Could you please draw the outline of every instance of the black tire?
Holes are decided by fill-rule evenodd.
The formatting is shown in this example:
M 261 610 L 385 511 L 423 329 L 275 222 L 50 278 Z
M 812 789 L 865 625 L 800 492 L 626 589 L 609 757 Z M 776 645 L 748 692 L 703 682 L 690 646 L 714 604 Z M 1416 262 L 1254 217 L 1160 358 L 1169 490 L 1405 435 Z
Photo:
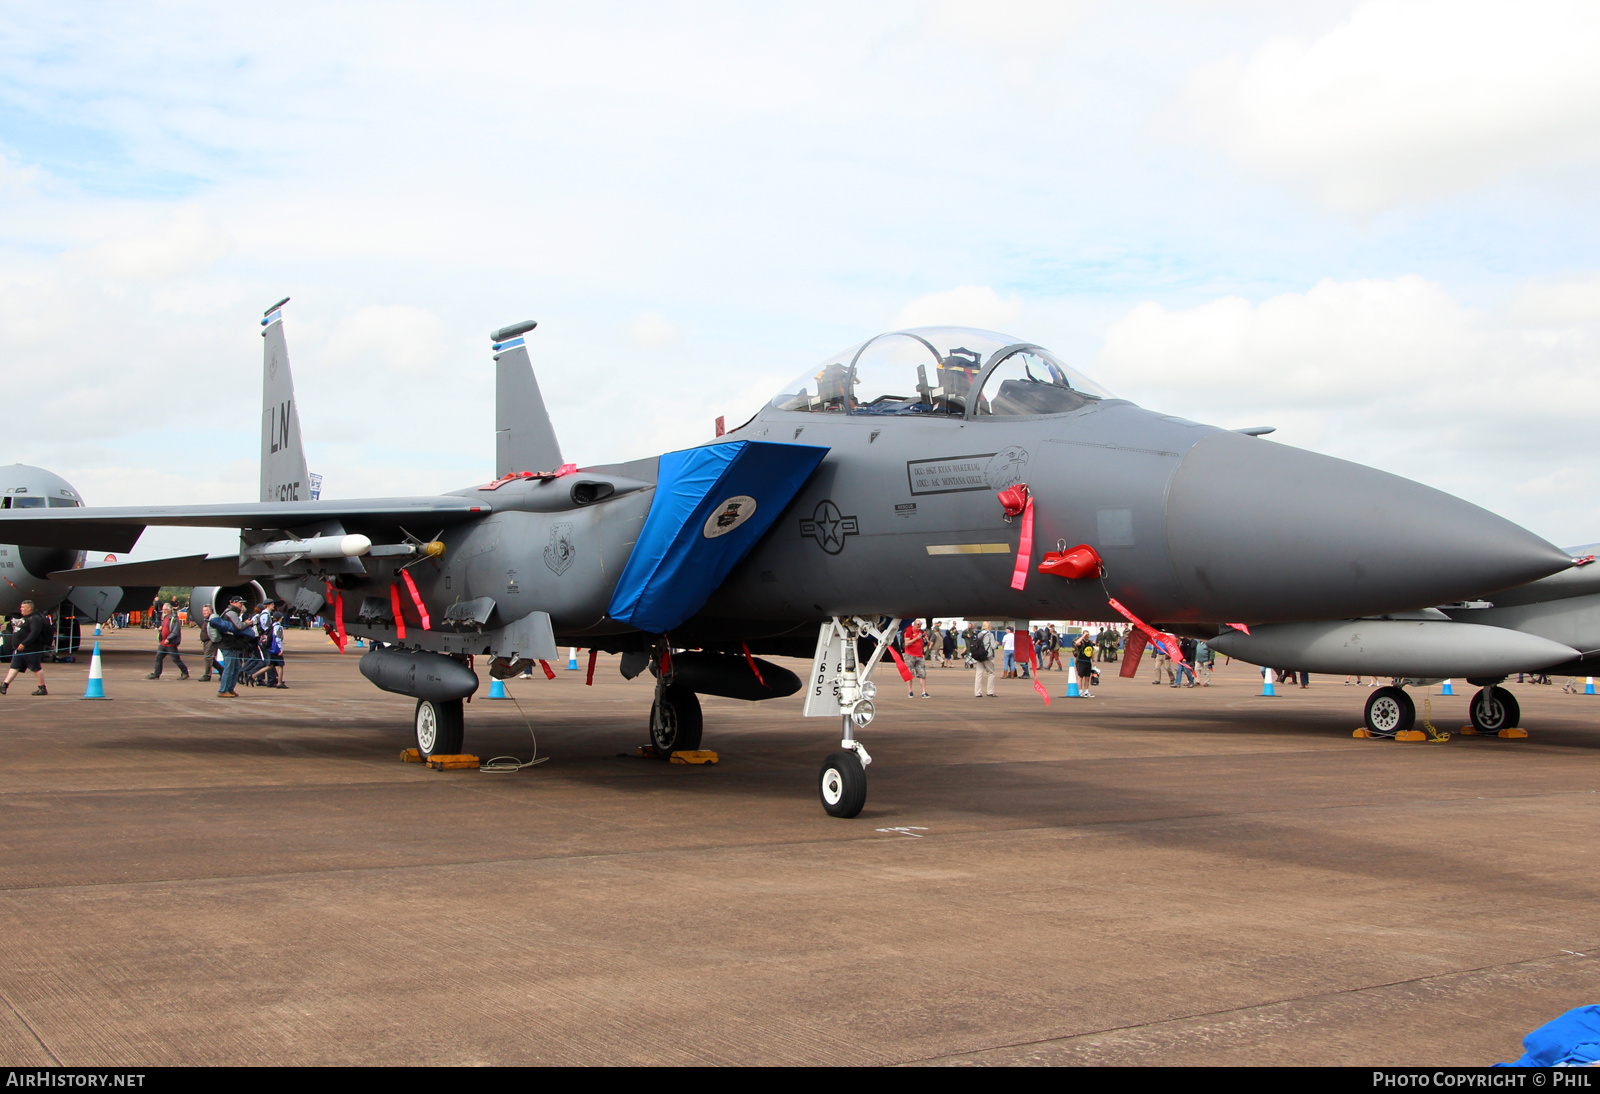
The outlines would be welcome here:
M 1480 733 L 1493 735 L 1504 729 L 1516 727 L 1520 724 L 1520 707 L 1513 695 L 1507 689 L 1492 685 L 1477 691 L 1469 705 L 1469 716 L 1473 725 Z
M 669 686 L 663 690 L 661 699 L 652 704 L 650 716 L 650 741 L 652 750 L 658 758 L 668 759 L 674 751 L 694 751 L 700 749 L 703 732 L 703 715 L 697 695 L 688 689 L 676 686 Z
M 1402 688 L 1395 686 L 1386 686 L 1373 691 L 1366 704 L 1364 715 L 1364 724 L 1369 733 L 1382 737 L 1392 737 L 1399 733 L 1411 730 L 1415 722 L 1415 704 Z
M 417 747 L 422 756 L 460 754 L 464 737 L 464 704 L 462 700 L 446 701 L 418 700 L 414 717 L 414 728 Z
M 819 796 L 824 809 L 830 816 L 846 819 L 857 817 L 864 806 L 867 794 L 866 774 L 855 751 L 842 750 L 829 754 L 819 772 Z

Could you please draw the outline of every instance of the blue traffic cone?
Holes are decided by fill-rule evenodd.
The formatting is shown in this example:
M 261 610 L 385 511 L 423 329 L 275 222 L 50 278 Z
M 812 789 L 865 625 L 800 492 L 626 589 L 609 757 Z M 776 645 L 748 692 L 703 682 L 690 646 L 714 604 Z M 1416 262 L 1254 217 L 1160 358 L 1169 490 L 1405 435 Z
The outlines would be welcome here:
M 110 697 L 105 695 L 103 683 L 103 673 L 101 655 L 97 641 L 94 646 L 84 699 L 106 700 Z
M 1586 681 L 1584 694 L 1589 695 L 1596 695 L 1594 682 L 1594 678 L 1592 677 L 1586 677 Z
M 1077 698 L 1081 696 L 1080 682 L 1075 665 L 1077 660 L 1075 658 L 1069 662 L 1068 675 L 1068 685 L 1066 697 L 1071 698 Z
M 100 623 L 97 621 L 94 628 L 94 637 L 100 637 L 102 633 Z
M 1449 696 L 1454 695 L 1451 679 L 1446 679 L 1443 683 L 1441 694 L 1443 696 Z
M 1275 674 L 1274 670 L 1266 667 L 1263 671 L 1264 686 L 1261 695 L 1265 697 L 1275 696 Z
M 503 700 L 508 698 L 503 680 L 498 679 L 492 679 L 488 697 L 491 700 Z
M 357 648 L 365 648 L 364 639 L 359 636 L 356 640 L 355 644 Z
M 576 671 L 579 667 L 577 657 L 577 648 L 569 647 L 569 660 L 567 666 L 567 670 Z

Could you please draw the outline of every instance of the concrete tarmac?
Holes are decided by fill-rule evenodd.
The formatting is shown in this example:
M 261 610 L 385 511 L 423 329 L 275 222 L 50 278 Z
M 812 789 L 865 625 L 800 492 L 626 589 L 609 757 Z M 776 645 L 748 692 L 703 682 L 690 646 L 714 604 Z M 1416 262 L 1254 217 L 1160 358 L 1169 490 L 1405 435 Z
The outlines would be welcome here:
M 107 702 L 81 701 L 88 664 L 46 666 L 52 695 L 35 699 L 25 677 L 0 702 L 0 1060 L 9 1065 L 332 1064 L 1480 1064 L 1516 1058 L 1525 1032 L 1599 995 L 1600 887 L 1589 870 L 1600 806 L 1600 699 L 1513 683 L 1531 739 L 1406 744 L 1352 739 L 1368 691 L 1325 676 L 1263 699 L 1256 669 L 1234 664 L 1205 689 L 1178 690 L 1107 676 L 1092 698 L 1043 704 L 1026 681 L 999 681 L 1000 698 L 974 700 L 968 671 L 930 669 L 931 699 L 899 697 L 892 665 L 882 670 L 867 809 L 853 822 L 827 818 L 817 801 L 816 769 L 837 741 L 834 723 L 800 718 L 797 698 L 761 704 L 706 698 L 704 746 L 722 754 L 718 767 L 674 766 L 630 755 L 644 739 L 651 684 L 623 681 L 606 655 L 589 689 L 581 671 L 511 682 L 515 703 L 478 698 L 467 707 L 467 752 L 532 756 L 529 718 L 547 763 L 516 773 L 436 772 L 397 760 L 411 741 L 411 701 L 376 691 L 319 634 L 291 634 L 288 690 L 241 689 L 238 700 L 217 699 L 214 682 L 147 681 L 154 634 L 128 630 L 103 638 Z M 1434 725 L 1459 730 L 1471 690 L 1458 681 L 1454 699 L 1427 688 Z M 1045 674 L 1052 696 L 1065 694 L 1065 673 Z

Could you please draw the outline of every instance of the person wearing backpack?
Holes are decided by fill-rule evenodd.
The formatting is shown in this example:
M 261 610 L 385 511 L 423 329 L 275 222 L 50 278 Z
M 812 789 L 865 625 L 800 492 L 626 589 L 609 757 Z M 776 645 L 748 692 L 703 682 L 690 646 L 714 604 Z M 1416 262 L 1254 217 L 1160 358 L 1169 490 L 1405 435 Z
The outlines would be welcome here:
M 22 616 L 20 627 L 16 632 L 16 643 L 13 649 L 10 667 L 0 685 L 0 696 L 5 694 L 14 678 L 22 672 L 33 671 L 38 684 L 33 696 L 48 696 L 42 669 L 42 660 L 45 652 L 54 646 L 54 623 L 47 614 L 36 612 L 33 601 L 24 599 L 20 605 Z
M 224 613 L 211 617 L 210 626 L 216 635 L 224 657 L 218 697 L 237 698 L 236 686 L 241 666 L 241 657 L 246 651 L 256 647 L 256 636 L 253 628 L 244 621 L 244 599 L 237 596 L 230 600 L 228 609 Z
M 176 610 L 171 604 L 163 605 L 161 621 L 158 632 L 158 650 L 153 671 L 145 679 L 154 680 L 161 678 L 164 661 L 169 655 L 181 672 L 180 681 L 190 680 L 190 674 L 178 651 L 182 636 L 182 625 Z
M 996 674 L 994 658 L 998 645 L 993 634 L 989 629 L 989 624 L 985 623 L 982 630 L 973 630 L 968 636 L 968 656 L 973 660 L 975 667 L 974 697 L 984 697 L 984 682 L 987 678 L 987 695 L 993 698 L 996 694 L 994 689 Z

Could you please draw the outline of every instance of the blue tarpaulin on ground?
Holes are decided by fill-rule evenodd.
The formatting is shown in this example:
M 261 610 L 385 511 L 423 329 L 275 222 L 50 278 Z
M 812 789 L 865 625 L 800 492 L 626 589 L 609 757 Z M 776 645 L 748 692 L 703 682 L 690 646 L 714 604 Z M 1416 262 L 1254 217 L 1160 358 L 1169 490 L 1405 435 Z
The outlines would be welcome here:
M 1497 1066 L 1541 1067 L 1566 1066 L 1588 1066 L 1600 1059 L 1600 1005 L 1588 1005 L 1572 1009 L 1528 1034 L 1524 1041 L 1525 1054 L 1512 1064 L 1502 1064 Z
M 660 458 L 657 488 L 647 519 L 611 598 L 609 616 L 650 633 L 664 634 L 698 612 L 736 564 L 744 558 L 819 465 L 829 449 L 817 446 L 748 441 L 736 441 L 665 454 Z

